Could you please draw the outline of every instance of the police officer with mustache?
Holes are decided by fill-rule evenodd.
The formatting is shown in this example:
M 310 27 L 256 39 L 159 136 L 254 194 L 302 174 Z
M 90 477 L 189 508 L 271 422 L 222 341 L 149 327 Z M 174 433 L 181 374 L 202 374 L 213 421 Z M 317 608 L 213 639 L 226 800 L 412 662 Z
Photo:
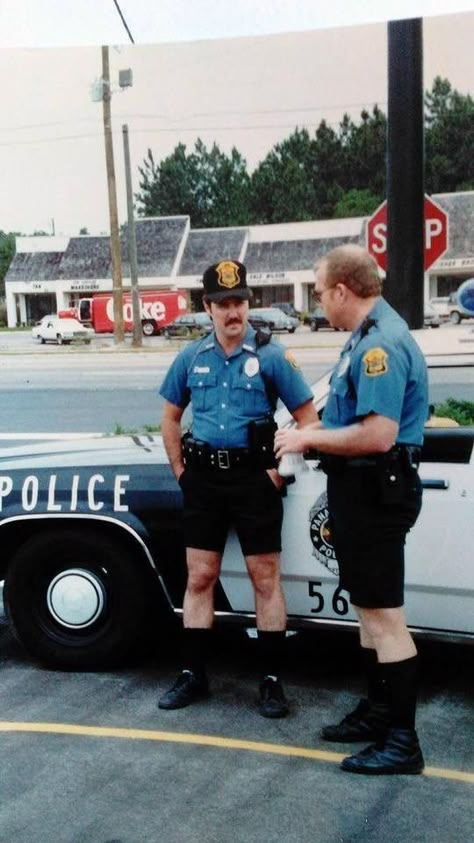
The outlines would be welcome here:
M 318 421 L 310 390 L 291 354 L 279 343 L 255 330 L 247 323 L 251 292 L 247 286 L 245 265 L 236 260 L 223 260 L 207 268 L 203 275 L 204 307 L 213 319 L 214 331 L 208 336 L 190 343 L 180 352 L 167 374 L 160 391 L 165 400 L 162 422 L 163 439 L 172 468 L 184 495 L 184 530 L 188 576 L 183 608 L 183 651 L 182 670 L 173 686 L 158 700 L 160 709 L 178 709 L 209 695 L 206 663 L 214 617 L 214 595 L 229 527 L 235 527 L 254 592 L 258 635 L 259 659 L 262 671 L 257 709 L 263 717 L 285 717 L 289 710 L 281 682 L 281 661 L 286 629 L 286 607 L 280 576 L 283 479 L 279 476 L 273 450 L 274 423 L 273 415 L 278 398 L 282 400 L 300 427 Z M 192 408 L 192 430 L 183 436 L 182 416 L 189 403 Z

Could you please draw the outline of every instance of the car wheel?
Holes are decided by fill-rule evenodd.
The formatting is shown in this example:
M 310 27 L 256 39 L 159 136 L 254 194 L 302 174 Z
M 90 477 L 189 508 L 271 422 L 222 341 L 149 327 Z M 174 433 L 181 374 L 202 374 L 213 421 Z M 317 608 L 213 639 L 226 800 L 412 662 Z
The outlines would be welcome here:
M 5 581 L 5 607 L 14 632 L 32 656 L 53 667 L 67 669 L 89 669 L 121 661 L 130 651 L 140 635 L 148 607 L 147 588 L 137 562 L 131 553 L 118 542 L 94 530 L 64 529 L 58 532 L 46 532 L 29 539 L 12 559 Z
M 155 331 L 155 324 L 152 322 L 147 321 L 142 323 L 142 332 L 144 336 L 149 337 L 154 335 Z
M 40 337 L 37 339 L 39 339 L 41 344 L 45 344 L 46 341 L 44 337 Z
M 454 324 L 460 324 L 461 320 L 461 316 L 459 312 L 457 311 L 452 311 L 450 315 L 450 321 Z
M 318 329 L 317 323 L 315 322 L 311 322 L 310 325 L 310 331 L 312 332 L 316 332 Z
M 289 327 L 288 332 L 289 334 L 293 334 L 295 332 L 296 328 L 294 327 L 290 328 Z
M 64 342 L 63 338 L 61 334 L 57 334 L 56 337 L 58 346 L 59 345 L 63 345 L 64 343 Z
M 162 333 L 165 339 L 170 339 L 170 332 L 169 330 L 165 328 Z

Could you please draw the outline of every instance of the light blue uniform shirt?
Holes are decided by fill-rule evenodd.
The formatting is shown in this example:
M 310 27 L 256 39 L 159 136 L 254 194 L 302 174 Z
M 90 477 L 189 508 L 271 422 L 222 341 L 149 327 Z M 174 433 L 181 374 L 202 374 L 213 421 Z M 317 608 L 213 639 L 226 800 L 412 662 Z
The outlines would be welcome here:
M 367 318 L 354 332 L 344 347 L 330 382 L 330 392 L 322 420 L 325 428 L 337 428 L 355 423 L 372 413 L 388 417 L 399 425 L 397 443 L 421 445 L 423 440 L 423 428 L 428 415 L 428 387 L 426 362 L 422 353 L 409 331 L 407 324 L 383 298 L 379 298 Z
M 284 347 L 273 339 L 267 344 L 256 348 L 256 331 L 249 326 L 241 344 L 227 357 L 214 334 L 191 343 L 181 351 L 171 366 L 160 389 L 160 394 L 169 402 L 184 409 L 191 401 L 193 414 L 192 434 L 195 439 L 208 443 L 211 447 L 223 449 L 229 448 L 248 447 L 248 425 L 250 421 L 273 415 L 277 398 L 281 399 L 290 412 L 313 398 L 312 391 L 304 379 L 295 360 Z

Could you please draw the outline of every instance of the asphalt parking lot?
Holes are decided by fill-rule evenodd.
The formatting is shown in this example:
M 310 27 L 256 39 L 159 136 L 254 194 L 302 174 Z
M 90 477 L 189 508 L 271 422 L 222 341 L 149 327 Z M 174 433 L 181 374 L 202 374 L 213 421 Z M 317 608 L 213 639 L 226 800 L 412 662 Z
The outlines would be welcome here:
M 135 664 L 109 673 L 67 673 L 47 670 L 29 661 L 4 624 L 0 632 L 0 657 L 2 664 L 2 717 L 0 723 L 2 770 L 2 799 L 0 807 L 0 842 L 9 843 L 228 843 L 288 841 L 330 843 L 381 843 L 466 843 L 471 840 L 474 817 L 474 728 L 473 647 L 421 642 L 422 670 L 418 727 L 427 763 L 425 775 L 374 778 L 348 775 L 339 769 L 339 761 L 352 747 L 325 743 L 317 737 L 320 726 L 345 713 L 363 692 L 355 637 L 347 632 L 307 632 L 287 639 L 286 686 L 292 709 L 290 718 L 274 721 L 262 719 L 254 710 L 257 675 L 253 641 L 238 629 L 221 629 L 216 637 L 210 668 L 213 694 L 209 700 L 180 711 L 165 712 L 157 710 L 156 699 L 174 677 L 179 664 L 173 636 L 155 642 L 148 653 L 142 653 Z

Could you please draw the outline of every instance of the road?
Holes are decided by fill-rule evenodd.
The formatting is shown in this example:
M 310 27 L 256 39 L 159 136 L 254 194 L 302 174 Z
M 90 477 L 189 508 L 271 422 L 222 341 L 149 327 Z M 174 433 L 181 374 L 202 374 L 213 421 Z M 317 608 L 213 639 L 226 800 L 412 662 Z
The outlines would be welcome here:
M 113 338 L 96 337 L 91 347 L 34 346 L 28 333 L 0 333 L 0 387 L 2 398 L 0 409 L 0 433 L 18 433 L 91 432 L 110 433 L 122 430 L 135 430 L 158 425 L 161 411 L 161 400 L 158 395 L 159 386 L 180 345 L 179 341 L 168 342 L 161 338 L 145 339 L 142 350 L 131 349 L 129 345 L 121 350 L 114 347 Z M 309 382 L 315 382 L 336 360 L 348 334 L 330 331 L 311 332 L 302 326 L 294 335 L 283 335 L 278 338 L 292 350 Z M 432 372 L 430 401 L 437 403 L 449 396 L 474 401 L 474 367 L 462 366 L 451 372 L 441 367 Z M 446 327 L 436 331 L 423 331 L 423 340 L 437 350 L 441 340 L 467 333 L 465 328 Z M 474 344 L 462 346 L 464 351 Z

